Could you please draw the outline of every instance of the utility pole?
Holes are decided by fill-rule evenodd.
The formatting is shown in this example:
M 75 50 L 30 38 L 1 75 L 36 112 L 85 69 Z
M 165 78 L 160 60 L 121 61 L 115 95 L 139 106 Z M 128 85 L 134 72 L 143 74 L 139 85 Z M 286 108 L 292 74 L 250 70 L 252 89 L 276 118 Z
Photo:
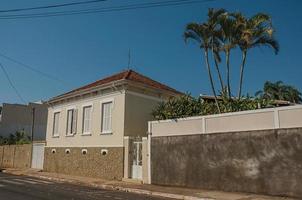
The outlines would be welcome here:
M 33 141 L 34 141 L 33 139 L 34 135 L 34 131 L 35 117 L 35 108 L 33 105 L 32 110 L 32 120 L 31 135 L 31 156 L 30 161 L 31 159 L 30 166 L 31 167 L 33 167 L 32 161 L 33 157 Z
M 32 107 L 32 123 L 31 136 L 31 140 L 33 144 L 34 131 L 35 117 L 35 107 Z

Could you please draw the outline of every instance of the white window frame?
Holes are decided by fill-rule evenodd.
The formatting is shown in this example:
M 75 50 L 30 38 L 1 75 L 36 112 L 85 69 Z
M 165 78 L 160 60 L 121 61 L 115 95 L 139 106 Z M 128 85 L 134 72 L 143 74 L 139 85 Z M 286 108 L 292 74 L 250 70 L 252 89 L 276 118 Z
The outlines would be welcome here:
M 100 134 L 103 135 L 113 134 L 112 126 L 113 122 L 112 124 L 113 120 L 113 116 L 112 113 L 113 115 L 114 103 L 114 98 L 110 98 L 102 100 L 100 102 L 100 118 L 101 124 L 100 122 L 101 128 L 100 126 L 101 132 Z M 111 114 L 111 129 L 109 130 L 103 131 L 103 104 L 107 104 L 105 103 L 112 103 Z
M 52 137 L 56 138 L 60 136 L 59 132 L 61 131 L 59 131 L 60 127 L 60 119 L 61 111 L 54 111 L 53 115 L 53 119 L 52 132 Z M 55 127 L 56 123 L 56 115 L 58 115 L 57 128 L 58 129 L 57 132 L 55 132 L 56 126 Z
M 82 107 L 82 135 L 91 135 L 92 123 L 93 108 L 93 104 L 91 103 L 85 103 L 87 104 L 83 104 Z M 84 128 L 85 128 L 84 126 L 85 122 L 84 124 L 85 117 L 84 119 L 85 115 L 85 111 L 84 113 L 85 108 L 88 108 L 86 107 L 91 107 L 90 120 L 90 125 L 89 123 L 90 129 L 88 132 L 84 132 Z
M 74 136 L 76 134 L 77 130 L 77 117 L 78 113 L 76 107 L 69 107 L 68 109 L 67 107 L 66 116 L 67 120 L 65 121 L 67 121 L 66 128 L 66 136 Z M 69 121 L 69 111 L 72 111 L 71 126 L 70 128 L 71 132 L 69 132 L 68 128 L 70 122 Z M 74 125 L 75 127 L 72 126 Z M 74 131 L 73 129 L 74 127 Z

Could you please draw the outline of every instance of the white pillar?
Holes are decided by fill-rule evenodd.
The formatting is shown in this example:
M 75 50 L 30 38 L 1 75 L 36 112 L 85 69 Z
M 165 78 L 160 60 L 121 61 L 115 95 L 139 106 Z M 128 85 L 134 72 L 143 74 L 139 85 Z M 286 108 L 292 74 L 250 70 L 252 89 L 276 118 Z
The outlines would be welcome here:
M 129 158 L 129 146 L 130 140 L 128 136 L 124 137 L 124 179 L 128 179 L 130 177 L 130 173 Z

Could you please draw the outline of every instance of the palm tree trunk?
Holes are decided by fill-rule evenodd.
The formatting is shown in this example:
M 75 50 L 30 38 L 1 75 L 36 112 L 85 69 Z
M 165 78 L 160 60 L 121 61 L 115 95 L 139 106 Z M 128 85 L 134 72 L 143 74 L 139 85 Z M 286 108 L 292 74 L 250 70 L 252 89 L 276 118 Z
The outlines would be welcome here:
M 230 50 L 226 50 L 226 59 L 227 75 L 227 90 L 229 99 L 231 99 L 231 93 L 230 78 L 230 61 L 229 63 L 230 57 Z
M 208 73 L 209 78 L 210 80 L 211 86 L 215 101 L 215 103 L 219 113 L 221 113 L 217 98 L 217 97 L 214 84 L 211 71 L 209 63 L 208 52 L 208 51 L 209 50 L 205 49 L 205 57 L 206 65 Z
M 223 92 L 224 88 L 224 86 L 221 74 L 218 63 L 218 61 L 214 53 L 214 51 L 212 47 L 212 51 L 214 62 L 215 62 L 215 66 L 218 76 L 221 88 L 221 92 Z
M 213 57 L 215 64 L 215 66 L 218 76 L 221 88 L 221 92 L 225 91 L 224 90 L 224 86 L 221 74 L 219 67 L 218 60 L 217 56 L 214 51 L 214 41 L 212 38 L 212 46 L 211 48 Z
M 242 61 L 240 71 L 240 81 L 239 85 L 238 98 L 239 99 L 241 98 L 242 88 L 243 81 L 244 69 L 246 61 L 247 51 L 248 50 L 243 50 L 242 55 Z

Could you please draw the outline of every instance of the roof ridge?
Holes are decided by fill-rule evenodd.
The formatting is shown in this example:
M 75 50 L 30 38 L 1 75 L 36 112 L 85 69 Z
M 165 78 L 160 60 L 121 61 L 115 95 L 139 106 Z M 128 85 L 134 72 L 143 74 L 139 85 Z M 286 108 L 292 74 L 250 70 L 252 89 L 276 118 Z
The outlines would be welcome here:
M 134 71 L 135 70 L 128 69 L 130 70 L 123 71 L 103 78 L 98 80 L 91 83 L 75 89 L 60 95 L 53 98 L 52 99 L 65 96 L 65 95 L 84 90 L 109 83 L 114 81 L 123 80 L 133 81 L 138 83 L 142 83 L 143 84 L 148 85 L 154 88 L 180 94 L 181 92 L 178 91 L 166 85 L 146 76 Z
M 131 70 L 132 72 L 146 79 L 156 83 L 157 84 L 161 85 L 162 87 L 169 88 L 169 90 L 172 90 L 178 92 L 178 91 L 165 84 L 155 80 L 149 77 L 139 73 L 135 71 Z

